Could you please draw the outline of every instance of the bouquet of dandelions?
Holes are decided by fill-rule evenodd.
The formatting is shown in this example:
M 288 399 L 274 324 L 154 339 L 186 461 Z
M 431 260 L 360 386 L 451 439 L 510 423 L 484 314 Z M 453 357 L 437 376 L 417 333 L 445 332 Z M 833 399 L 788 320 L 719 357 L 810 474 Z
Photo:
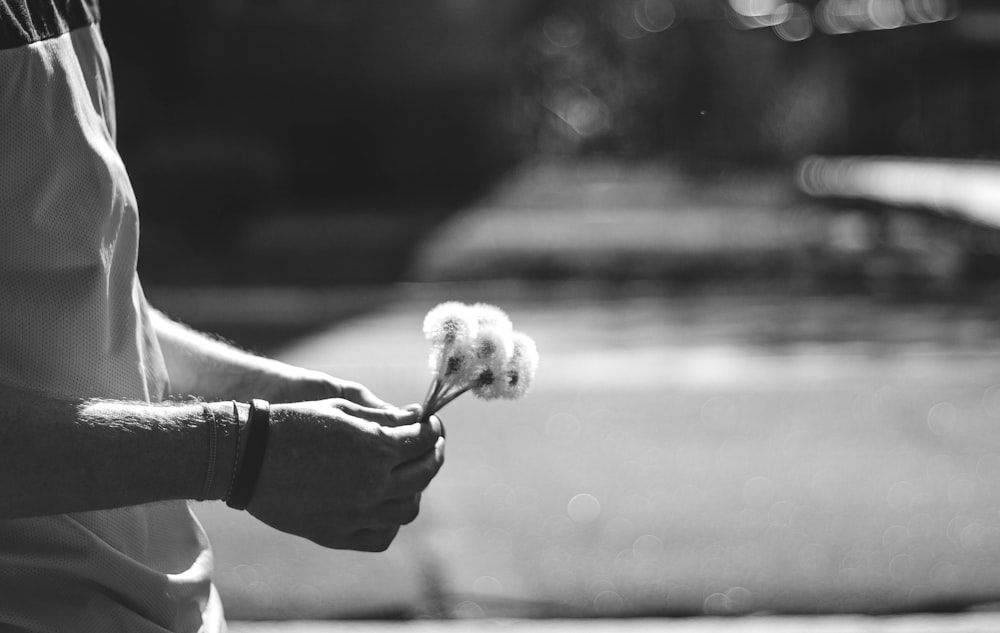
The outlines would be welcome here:
M 535 342 L 522 332 L 514 331 L 510 319 L 502 310 L 492 305 L 481 303 L 470 305 L 457 302 L 445 302 L 428 311 L 423 324 L 424 335 L 431 345 L 429 365 L 433 378 L 423 404 L 425 419 L 470 390 L 475 396 L 487 400 L 500 398 L 517 399 L 524 395 L 532 383 L 539 359 Z

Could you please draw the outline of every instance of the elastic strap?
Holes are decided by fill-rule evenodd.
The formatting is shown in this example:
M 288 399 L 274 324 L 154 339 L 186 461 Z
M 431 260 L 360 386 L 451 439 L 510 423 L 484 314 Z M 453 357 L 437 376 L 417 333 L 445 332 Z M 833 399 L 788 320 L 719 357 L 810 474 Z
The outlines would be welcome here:
M 197 500 L 204 501 L 209 495 L 214 480 L 217 461 L 218 441 L 218 427 L 214 413 L 208 405 L 202 405 L 203 415 L 206 424 L 208 439 L 208 461 L 202 490 Z
M 241 450 L 241 440 L 244 434 L 245 422 L 241 419 L 239 404 L 235 400 L 232 401 L 235 432 L 235 446 L 232 464 L 233 464 L 229 482 L 224 499 L 228 503 L 232 491 L 237 477 L 239 467 Z
M 270 419 L 270 405 L 266 400 L 255 399 L 250 402 L 249 416 L 246 425 L 245 439 L 242 443 L 242 450 L 238 450 L 238 457 L 234 465 L 234 475 L 226 501 L 227 505 L 235 509 L 244 510 L 251 500 L 263 463 L 268 441 Z

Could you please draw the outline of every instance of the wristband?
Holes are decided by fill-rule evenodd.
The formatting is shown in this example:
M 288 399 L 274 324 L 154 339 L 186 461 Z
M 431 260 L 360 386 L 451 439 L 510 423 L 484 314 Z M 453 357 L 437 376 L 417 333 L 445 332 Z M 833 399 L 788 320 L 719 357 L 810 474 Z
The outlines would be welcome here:
M 205 477 L 201 494 L 196 500 L 203 501 L 208 497 L 214 480 L 217 459 L 218 441 L 216 417 L 208 405 L 202 405 L 203 414 L 206 424 L 208 439 L 208 464 L 206 470 Z
M 232 400 L 234 425 L 233 433 L 235 438 L 231 471 L 229 482 L 223 500 L 228 502 L 235 481 L 237 477 L 240 460 L 241 439 L 243 436 L 243 431 L 246 427 L 246 423 L 241 417 L 241 413 L 239 405 L 236 400 Z
M 242 450 L 238 450 L 237 459 L 234 465 L 233 479 L 226 500 L 227 506 L 240 510 L 245 510 L 253 494 L 266 451 L 269 431 L 269 402 L 255 398 L 250 403 L 249 415 L 246 425 L 245 439 L 242 443 Z

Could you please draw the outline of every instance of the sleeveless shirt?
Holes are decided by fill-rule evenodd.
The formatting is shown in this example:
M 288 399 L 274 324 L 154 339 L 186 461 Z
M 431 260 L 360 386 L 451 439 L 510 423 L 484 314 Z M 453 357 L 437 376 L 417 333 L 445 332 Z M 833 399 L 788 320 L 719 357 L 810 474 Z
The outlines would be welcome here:
M 168 377 L 136 270 L 139 225 L 135 195 L 116 147 L 114 96 L 109 61 L 99 28 L 98 0 L 0 0 L 0 383 L 72 397 L 157 401 L 166 394 Z M 101 511 L 0 521 L 0 630 L 129 633 L 174 631 L 216 633 L 226 630 L 221 605 L 211 581 L 212 555 L 206 536 L 185 501 L 174 501 Z

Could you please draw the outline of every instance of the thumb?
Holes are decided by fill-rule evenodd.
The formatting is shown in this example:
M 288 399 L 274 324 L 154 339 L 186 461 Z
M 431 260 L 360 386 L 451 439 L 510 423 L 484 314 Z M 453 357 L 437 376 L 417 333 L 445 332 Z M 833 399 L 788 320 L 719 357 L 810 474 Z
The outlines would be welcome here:
M 423 413 L 421 405 L 410 405 L 403 409 L 397 408 L 375 410 L 379 413 L 377 420 L 384 426 L 395 427 L 413 424 L 419 421 Z
M 431 421 L 432 414 L 424 414 L 424 410 L 422 405 L 414 403 L 415 404 L 410 404 L 405 407 L 406 410 L 416 412 L 417 414 L 417 419 L 422 423 L 426 423 Z

